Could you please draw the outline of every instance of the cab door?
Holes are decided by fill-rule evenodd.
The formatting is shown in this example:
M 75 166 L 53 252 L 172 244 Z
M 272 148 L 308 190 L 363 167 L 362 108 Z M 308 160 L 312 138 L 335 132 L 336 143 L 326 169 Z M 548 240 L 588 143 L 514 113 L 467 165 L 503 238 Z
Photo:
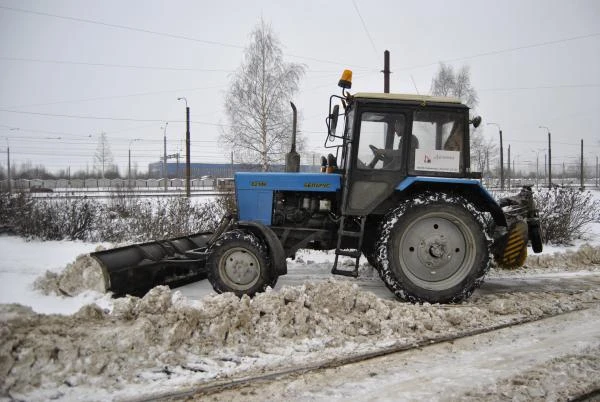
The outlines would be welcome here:
M 350 153 L 351 157 L 346 165 L 348 194 L 344 207 L 344 215 L 366 216 L 392 194 L 397 186 L 407 173 L 407 159 L 410 146 L 410 120 L 411 112 L 407 110 L 369 108 L 358 109 L 355 121 Z

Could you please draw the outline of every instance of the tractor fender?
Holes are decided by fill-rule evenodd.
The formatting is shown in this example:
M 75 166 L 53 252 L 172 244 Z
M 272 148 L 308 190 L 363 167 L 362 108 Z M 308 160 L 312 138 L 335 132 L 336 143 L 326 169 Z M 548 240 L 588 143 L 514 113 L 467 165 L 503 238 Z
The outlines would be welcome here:
M 419 192 L 428 190 L 433 191 L 445 191 L 458 192 L 466 198 L 473 202 L 478 209 L 489 212 L 497 226 L 502 226 L 507 227 L 508 225 L 506 218 L 499 204 L 483 186 L 479 180 L 473 179 L 415 176 L 411 176 L 404 179 L 395 189 L 402 192 L 407 191 Z
M 237 227 L 248 230 L 263 239 L 266 243 L 269 250 L 273 269 L 277 275 L 283 275 L 287 274 L 287 266 L 285 253 L 282 245 L 279 239 L 272 229 L 262 223 L 251 221 L 238 221 L 236 224 Z

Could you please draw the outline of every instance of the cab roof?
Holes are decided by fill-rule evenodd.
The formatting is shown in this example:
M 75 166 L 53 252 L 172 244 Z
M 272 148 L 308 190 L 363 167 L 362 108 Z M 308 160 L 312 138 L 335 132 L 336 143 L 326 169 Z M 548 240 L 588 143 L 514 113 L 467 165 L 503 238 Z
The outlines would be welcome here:
M 456 104 L 462 104 L 461 100 L 457 98 L 451 97 L 434 96 L 424 95 L 409 94 L 391 93 L 374 93 L 360 92 L 353 95 L 354 98 L 374 99 L 385 100 L 398 100 L 402 101 L 425 102 L 443 103 Z

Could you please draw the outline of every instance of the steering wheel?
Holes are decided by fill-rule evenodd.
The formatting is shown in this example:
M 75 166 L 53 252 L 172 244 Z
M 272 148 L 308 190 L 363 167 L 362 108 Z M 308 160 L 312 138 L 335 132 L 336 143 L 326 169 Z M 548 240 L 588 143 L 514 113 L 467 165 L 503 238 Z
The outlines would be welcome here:
M 370 163 L 368 165 L 369 168 L 373 169 L 378 162 L 378 161 L 383 160 L 385 156 L 384 154 L 384 150 L 376 147 L 370 144 L 369 145 L 369 146 L 374 155 L 374 157 Z

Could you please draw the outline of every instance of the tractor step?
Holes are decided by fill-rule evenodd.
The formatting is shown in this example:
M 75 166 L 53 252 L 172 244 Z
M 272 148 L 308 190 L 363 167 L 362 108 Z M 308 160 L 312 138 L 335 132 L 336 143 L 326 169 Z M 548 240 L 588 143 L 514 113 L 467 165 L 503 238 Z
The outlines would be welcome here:
M 353 231 L 342 230 L 340 233 L 342 236 L 349 237 L 353 237 L 358 238 L 361 236 L 361 232 Z
M 349 230 L 346 226 L 346 216 L 341 216 L 338 231 L 337 245 L 335 251 L 335 257 L 333 266 L 331 272 L 332 274 L 358 278 L 358 270 L 364 233 L 366 217 L 357 217 L 352 219 L 358 219 L 360 226 L 359 230 Z M 355 259 L 354 268 L 353 270 L 342 270 L 337 268 L 338 266 L 339 256 L 347 256 Z M 343 238 L 350 238 L 357 239 L 357 245 L 356 249 L 348 250 L 342 249 Z M 355 229 L 356 225 L 352 228 Z
M 358 258 L 361 256 L 361 252 L 357 250 L 340 250 L 336 251 L 336 254 L 342 256 L 346 256 L 354 258 Z
M 358 277 L 358 271 L 357 269 L 351 270 L 340 270 L 336 268 L 334 269 L 332 269 L 331 273 L 337 275 L 345 276 L 350 277 L 354 277 L 354 278 Z

